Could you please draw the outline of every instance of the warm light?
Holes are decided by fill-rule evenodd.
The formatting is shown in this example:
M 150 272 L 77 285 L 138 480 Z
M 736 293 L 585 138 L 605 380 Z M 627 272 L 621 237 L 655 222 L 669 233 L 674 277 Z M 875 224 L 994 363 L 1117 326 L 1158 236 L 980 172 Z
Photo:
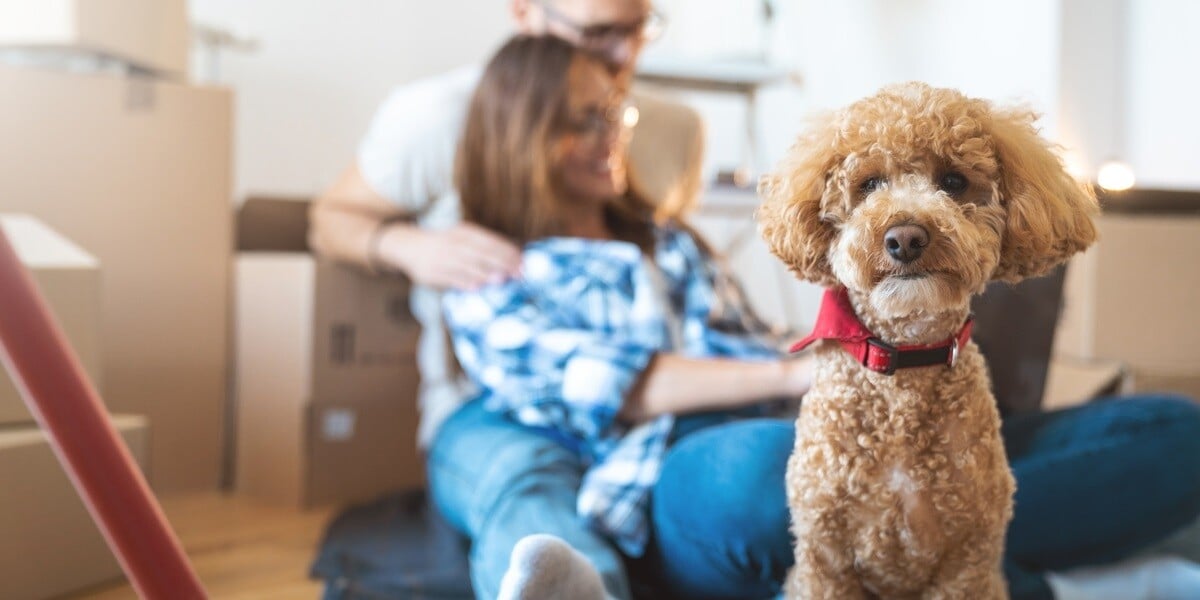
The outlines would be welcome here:
M 621 117 L 623 126 L 627 128 L 632 128 L 637 125 L 640 119 L 640 113 L 636 106 L 627 106 L 624 111 Z
M 1106 190 L 1115 191 L 1120 191 L 1132 188 L 1135 182 L 1135 177 L 1132 169 L 1128 164 L 1118 161 L 1108 161 L 1099 168 L 1097 175 L 1097 182 L 1100 187 Z

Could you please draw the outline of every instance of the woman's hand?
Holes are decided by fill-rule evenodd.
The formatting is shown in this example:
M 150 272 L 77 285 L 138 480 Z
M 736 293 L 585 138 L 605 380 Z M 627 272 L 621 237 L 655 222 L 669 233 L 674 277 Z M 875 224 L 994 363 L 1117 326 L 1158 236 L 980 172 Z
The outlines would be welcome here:
M 781 364 L 783 375 L 782 379 L 783 395 L 790 398 L 797 398 L 807 393 L 812 385 L 815 367 L 815 360 L 812 352 L 806 352 L 797 356 L 784 359 Z

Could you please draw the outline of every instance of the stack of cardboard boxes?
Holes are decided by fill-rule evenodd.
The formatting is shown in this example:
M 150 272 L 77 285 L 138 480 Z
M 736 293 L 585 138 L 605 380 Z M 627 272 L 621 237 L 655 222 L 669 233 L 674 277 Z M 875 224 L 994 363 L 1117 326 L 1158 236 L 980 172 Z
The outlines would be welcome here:
M 189 43 L 187 4 L 184 0 L 6 0 L 0 3 L 0 48 L 11 48 L 58 51 L 82 57 L 97 56 L 115 59 L 137 70 L 181 77 L 187 71 Z
M 397 276 L 372 276 L 309 254 L 306 244 L 308 203 L 304 201 L 260 198 L 247 200 L 238 211 L 238 255 L 235 263 L 236 379 L 236 489 L 239 494 L 281 505 L 302 507 L 363 501 L 393 490 L 423 485 L 422 459 L 417 447 L 417 372 L 414 354 L 419 327 L 408 311 L 409 285 Z
M 120 569 L 52 451 L 47 439 L 34 421 L 9 374 L 0 367 L 0 483 L 0 579 L 5 598 L 39 598 L 57 595 L 120 576 Z M 98 260 L 36 219 L 26 215 L 0 214 L 0 228 L 35 282 L 71 348 L 95 387 L 101 390 L 100 321 L 100 272 Z M 148 427 L 144 417 L 116 416 L 112 422 L 141 466 L 145 466 Z
M 217 488 L 228 375 L 228 310 L 231 245 L 231 95 L 225 90 L 186 85 L 189 44 L 186 0 L 0 0 L 0 174 L 0 213 L 26 215 L 5 219 L 5 228 L 110 412 L 113 423 L 157 491 Z M 7 378 L 0 377 L 0 589 L 4 598 L 51 598 L 121 576 L 120 568 Z
M 0 0 L 0 161 L 0 213 L 27 213 L 5 223 L 80 357 L 112 413 L 141 415 L 113 419 L 157 493 L 217 489 L 235 466 L 237 490 L 249 496 L 301 507 L 366 499 L 386 491 L 423 484 L 422 460 L 416 444 L 418 378 L 414 358 L 418 326 L 407 311 L 408 284 L 396 278 L 377 278 L 310 256 L 306 249 L 307 203 L 248 202 L 241 212 L 242 251 L 236 263 L 238 293 L 233 291 L 232 93 L 187 83 L 189 37 L 186 0 Z M 16 598 L 51 597 L 119 576 L 117 565 L 9 382 L 0 377 L 0 594 Z M 237 381 L 232 381 L 232 305 L 237 307 Z M 88 249 L 90 257 L 65 241 L 63 236 Z
M 1092 249 L 1071 261 L 1064 292 L 1064 310 L 1056 336 L 1055 352 L 1058 362 L 1075 371 L 1095 373 L 1098 368 L 1115 373 L 1117 392 L 1171 392 L 1200 400 L 1200 310 L 1200 209 L 1200 192 L 1136 190 L 1102 195 L 1105 212 L 1097 221 L 1100 239 Z
M 148 474 L 155 491 L 214 490 L 220 481 L 229 370 L 229 266 L 232 252 L 231 193 L 232 95 L 225 89 L 187 85 L 188 31 L 186 0 L 8 0 L 0 3 L 0 156 L 0 212 L 30 213 L 93 253 L 104 266 L 99 323 L 105 401 L 112 412 L 143 415 L 154 425 Z

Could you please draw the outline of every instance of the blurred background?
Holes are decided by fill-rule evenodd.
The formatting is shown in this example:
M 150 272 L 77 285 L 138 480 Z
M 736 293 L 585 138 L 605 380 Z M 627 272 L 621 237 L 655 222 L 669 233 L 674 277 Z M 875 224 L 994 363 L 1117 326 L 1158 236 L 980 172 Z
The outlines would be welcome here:
M 1145 185 L 1200 188 L 1195 158 L 1200 152 L 1200 122 L 1188 101 L 1200 92 L 1184 74 L 1200 56 L 1200 44 L 1185 32 L 1200 19 L 1200 7 L 1186 0 L 1020 0 L 1005 3 L 934 0 L 820 2 L 805 0 L 661 0 L 655 4 L 669 21 L 662 38 L 646 49 L 643 66 L 717 62 L 769 66 L 780 78 L 768 78 L 757 97 L 758 168 L 770 167 L 790 144 L 807 114 L 849 103 L 892 81 L 921 80 L 990 99 L 1026 102 L 1044 115 L 1043 132 L 1073 150 L 1080 172 L 1092 175 L 1107 160 L 1125 160 Z M 236 197 L 263 191 L 313 194 L 340 172 L 379 103 L 394 85 L 483 59 L 512 32 L 506 3 L 475 0 L 428 2 L 357 0 L 333 3 L 316 0 L 191 0 L 192 21 L 219 28 L 255 45 L 254 50 L 196 51 L 192 57 L 192 80 L 231 86 L 236 92 Z M 691 92 L 684 96 L 701 108 L 709 123 L 709 169 L 738 164 L 746 151 L 743 120 L 747 109 L 741 97 Z
M 323 526 L 339 507 L 422 483 L 413 402 L 417 377 L 412 361 L 417 326 L 407 314 L 405 282 L 373 280 L 314 258 L 307 252 L 305 202 L 326 189 L 349 164 L 376 108 L 395 86 L 486 59 L 512 31 L 507 3 L 499 0 L 0 0 L 0 221 L 61 323 L 135 453 L 215 595 L 227 597 L 313 597 L 320 588 L 305 577 Z M 759 243 L 750 217 L 756 202 L 752 182 L 782 156 L 809 115 L 849 103 L 891 82 L 921 80 L 1001 102 L 1023 102 L 1042 114 L 1041 132 L 1059 144 L 1073 173 L 1106 188 L 1101 244 L 1071 264 L 1046 397 L 1051 406 L 1082 402 L 1104 391 L 1164 389 L 1200 394 L 1200 116 L 1197 112 L 1200 4 L 1191 0 L 841 0 L 658 0 L 668 27 L 642 58 L 638 87 L 685 101 L 702 115 L 707 131 L 704 190 L 693 218 L 727 256 L 762 315 L 778 325 L 803 329 L 814 317 L 820 290 L 793 281 Z M 7 379 L 0 375 L 0 595 L 7 598 L 130 597 L 117 568 Z

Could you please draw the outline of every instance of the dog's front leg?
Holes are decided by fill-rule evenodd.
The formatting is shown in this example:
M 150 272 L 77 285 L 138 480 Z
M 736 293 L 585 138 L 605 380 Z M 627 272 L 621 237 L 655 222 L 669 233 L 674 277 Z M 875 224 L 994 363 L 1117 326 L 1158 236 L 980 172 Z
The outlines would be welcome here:
M 1007 584 L 1001 569 L 1003 546 L 1002 539 L 977 539 L 964 545 L 961 549 L 948 555 L 939 568 L 932 585 L 922 596 L 922 600 L 1004 600 L 1009 598 Z
M 798 539 L 795 549 L 796 563 L 789 573 L 785 585 L 786 597 L 790 600 L 864 600 L 873 597 L 862 587 L 853 565 L 853 554 L 847 539 L 827 529 L 808 528 L 806 536 Z

